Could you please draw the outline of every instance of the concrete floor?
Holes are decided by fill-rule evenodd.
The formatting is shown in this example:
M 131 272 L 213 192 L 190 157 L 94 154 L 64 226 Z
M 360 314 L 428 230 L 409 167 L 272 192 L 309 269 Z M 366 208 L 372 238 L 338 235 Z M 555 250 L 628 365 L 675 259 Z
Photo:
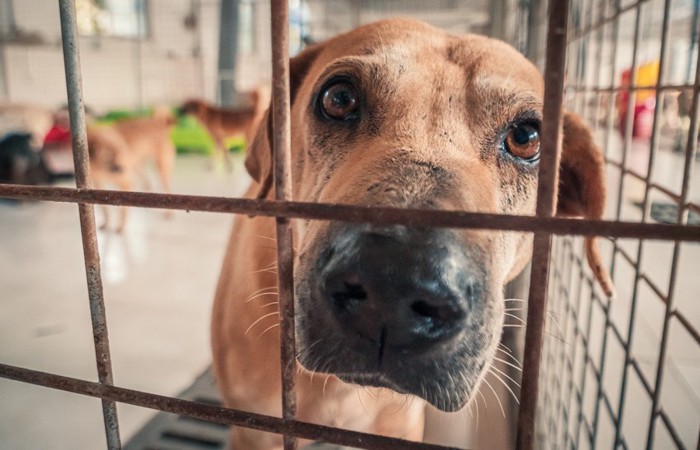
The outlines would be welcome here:
M 210 306 L 232 217 L 220 214 L 178 212 L 168 221 L 160 211 L 133 209 L 124 235 L 100 231 L 99 236 L 115 383 L 122 386 L 170 396 L 182 390 L 211 362 L 208 338 Z M 96 381 L 96 374 L 76 205 L 43 202 L 1 203 L 0 208 L 0 362 Z M 96 449 L 105 447 L 99 400 L 0 379 L 0 449 Z M 665 390 L 675 397 L 668 400 L 674 419 L 683 426 L 684 436 L 696 436 L 700 410 L 700 349 L 674 328 L 667 383 L 679 387 Z M 198 156 L 178 157 L 174 182 L 175 193 L 240 196 L 248 180 L 238 156 L 233 174 L 208 169 L 208 161 Z M 700 280 L 695 273 L 700 264 L 699 245 L 684 245 L 676 304 L 698 328 Z M 636 348 L 646 372 L 652 377 L 660 330 L 658 301 L 642 300 Z M 645 253 L 645 270 L 665 288 L 668 282 L 670 244 L 651 243 Z M 119 404 L 119 416 L 123 442 L 127 440 L 154 412 Z M 666 184 L 676 183 L 680 175 L 681 156 L 664 151 L 660 156 L 658 177 Z M 629 270 L 620 269 L 616 277 L 620 301 L 613 306 L 613 317 L 625 328 Z M 639 200 L 639 187 L 631 183 L 625 193 L 624 218 L 638 221 L 638 211 L 630 202 Z M 696 201 L 700 193 L 700 178 L 696 177 L 693 195 Z M 644 155 L 641 150 L 633 159 L 643 166 Z M 637 245 L 631 240 L 624 245 Z
M 215 285 L 233 217 L 221 214 L 176 212 L 171 220 L 166 219 L 162 211 L 132 208 L 124 235 L 99 231 L 104 288 L 115 383 L 125 387 L 168 395 L 182 391 L 210 363 L 209 338 L 209 316 Z M 77 210 L 73 204 L 35 202 L 13 203 L 1 202 L 0 210 L 0 362 L 97 381 Z M 91 449 L 106 448 L 99 400 L 0 379 L 0 449 Z M 240 156 L 236 160 L 234 174 L 209 169 L 209 160 L 194 156 L 178 157 L 174 186 L 174 193 L 240 196 L 248 182 Z M 151 414 L 150 410 L 120 404 L 118 408 L 122 437 L 125 442 Z M 101 223 L 101 211 L 97 209 L 97 221 Z M 116 211 L 109 215 L 116 221 Z

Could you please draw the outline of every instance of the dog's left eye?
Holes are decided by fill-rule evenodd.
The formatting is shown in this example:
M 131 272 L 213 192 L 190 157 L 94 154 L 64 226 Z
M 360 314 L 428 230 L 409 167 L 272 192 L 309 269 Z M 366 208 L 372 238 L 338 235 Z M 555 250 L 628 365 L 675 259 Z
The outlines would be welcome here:
M 327 118 L 339 121 L 353 119 L 357 116 L 357 112 L 359 105 L 358 97 L 354 87 L 350 82 L 340 80 L 326 86 L 322 92 L 320 98 L 320 106 L 323 113 Z
M 540 138 L 538 128 L 532 124 L 522 123 L 511 126 L 508 130 L 504 140 L 504 146 L 509 153 L 517 158 L 530 162 L 534 162 L 539 158 L 540 144 Z

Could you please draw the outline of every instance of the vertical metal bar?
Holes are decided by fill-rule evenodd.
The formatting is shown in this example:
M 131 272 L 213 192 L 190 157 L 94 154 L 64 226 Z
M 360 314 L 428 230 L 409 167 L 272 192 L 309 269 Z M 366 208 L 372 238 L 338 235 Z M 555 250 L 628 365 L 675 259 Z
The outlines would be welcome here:
M 572 409 L 572 403 L 575 396 L 575 392 L 577 387 L 575 381 L 575 375 L 574 371 L 577 355 L 578 346 L 577 343 L 580 333 L 579 321 L 581 309 L 583 284 L 584 279 L 583 268 L 579 263 L 578 268 L 578 286 L 575 313 L 572 317 L 573 321 L 573 329 L 574 335 L 573 337 L 574 347 L 571 358 L 572 364 L 569 380 L 569 390 L 568 407 L 570 420 L 574 420 L 571 413 Z M 568 430 L 571 426 L 567 422 L 567 426 L 565 442 L 563 448 L 569 448 L 569 439 L 571 436 L 573 443 L 573 437 L 569 434 Z M 573 241 L 570 247 L 572 262 L 575 257 L 574 252 Z M 579 402 L 579 409 L 583 406 L 579 400 Z M 585 368 L 585 353 L 584 356 L 583 354 Z
M 584 401 L 587 383 L 587 373 L 590 357 L 590 351 L 589 347 L 592 324 L 592 319 L 594 300 L 594 286 L 592 280 L 588 280 L 590 293 L 588 300 L 588 312 L 585 332 L 582 334 L 583 356 L 583 364 L 581 372 L 581 383 L 578 420 L 574 448 L 579 448 L 580 433 L 583 425 L 586 428 L 584 409 Z M 583 264 L 581 260 L 578 261 L 581 272 L 581 276 L 583 276 Z
M 622 435 L 624 412 L 624 405 L 626 394 L 629 368 L 632 358 L 631 354 L 634 335 L 634 326 L 640 281 L 642 259 L 643 257 L 644 241 L 639 241 L 636 262 L 634 284 L 630 309 L 627 340 L 627 347 L 625 353 L 625 362 L 623 370 L 618 407 L 617 427 L 614 441 L 615 448 L 619 445 Z M 642 210 L 642 222 L 646 222 L 650 212 L 650 193 L 652 188 L 650 180 L 653 174 L 655 161 L 655 156 L 658 145 L 658 139 L 660 124 L 659 116 L 662 108 L 658 107 L 654 110 L 652 134 L 650 140 L 650 148 Z M 666 63 L 666 50 L 668 39 L 671 4 L 671 0 L 665 0 L 659 62 L 659 72 L 655 95 L 658 103 L 662 91 L 661 87 L 664 76 Z
M 82 83 L 76 13 L 74 0 L 59 0 L 62 39 L 68 102 L 71 127 L 73 155 L 74 159 L 76 182 L 78 188 L 91 188 L 90 171 L 84 108 L 82 94 Z M 93 333 L 99 383 L 106 385 L 113 385 L 112 369 L 102 284 L 93 205 L 79 203 L 79 213 Z M 102 406 L 107 444 L 109 449 L 121 449 L 116 404 L 112 401 L 102 400 Z
M 566 51 L 568 9 L 569 0 L 559 0 L 550 2 L 548 14 L 547 51 L 546 57 L 544 113 L 541 141 L 541 151 L 542 155 L 539 170 L 537 208 L 536 212 L 538 216 L 551 216 L 555 213 L 556 189 L 558 181 L 560 130 L 562 117 L 563 87 Z M 535 234 L 529 297 L 521 401 L 518 422 L 517 449 L 524 450 L 533 448 L 541 355 L 546 309 L 546 298 L 551 242 L 551 234 L 539 232 Z
M 676 285 L 680 253 L 681 243 L 677 240 L 674 245 L 667 300 L 657 367 L 656 378 L 653 394 L 652 411 L 648 428 L 647 449 L 651 449 L 653 445 L 655 426 L 660 410 L 660 394 L 662 387 L 663 378 L 668 342 L 670 323 L 674 310 L 675 289 Z M 691 122 L 687 140 L 682 186 L 677 220 L 677 224 L 687 224 L 688 212 L 686 205 L 689 198 L 691 182 L 693 177 L 695 157 L 697 152 L 698 133 L 700 126 L 698 115 L 698 107 L 700 103 L 700 56 L 697 60 L 691 112 L 692 110 Z
M 594 446 L 598 430 L 600 410 L 600 404 L 604 394 L 603 387 L 603 382 L 606 364 L 607 343 L 610 325 L 611 325 L 610 316 L 611 298 L 605 298 L 604 303 L 604 322 L 603 333 L 599 363 L 599 377 L 593 417 L 591 445 Z M 621 6 L 621 0 L 614 0 L 615 5 L 612 40 L 614 44 L 611 55 L 610 85 L 611 89 L 609 95 L 612 97 L 614 93 L 613 89 L 615 85 L 615 69 L 617 54 L 617 47 L 619 36 L 619 24 L 620 18 L 619 13 Z M 606 128 L 604 142 L 606 153 L 613 124 L 611 108 L 614 102 L 609 99 L 606 117 Z
M 289 13 L 287 0 L 271 0 L 271 37 L 272 41 L 273 95 L 272 111 L 273 115 L 273 139 L 275 198 L 279 201 L 292 200 L 291 166 L 291 151 L 289 45 Z M 277 217 L 276 222 L 278 261 L 278 281 L 280 320 L 282 396 L 283 419 L 294 419 L 296 412 L 295 380 L 296 368 L 293 279 L 293 240 L 290 219 Z M 297 442 L 295 437 L 284 435 L 284 450 L 296 450 Z

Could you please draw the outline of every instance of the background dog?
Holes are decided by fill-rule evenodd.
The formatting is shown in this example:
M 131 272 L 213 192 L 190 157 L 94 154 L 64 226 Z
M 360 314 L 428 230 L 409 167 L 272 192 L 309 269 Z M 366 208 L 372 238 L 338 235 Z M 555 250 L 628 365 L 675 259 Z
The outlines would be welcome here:
M 415 20 L 389 20 L 368 25 L 307 49 L 290 61 L 293 197 L 297 201 L 530 215 L 535 212 L 544 86 L 542 76 L 532 64 L 505 43 L 476 35 L 454 36 Z M 298 416 L 300 420 L 410 439 L 422 439 L 424 401 L 446 412 L 463 408 L 475 395 L 496 354 L 504 320 L 503 286 L 524 269 L 532 254 L 531 234 L 496 231 L 435 229 L 294 220 Z M 218 285 L 212 319 L 212 342 L 215 375 L 228 407 L 280 415 L 280 375 L 274 218 L 236 217 Z M 601 218 L 605 196 L 603 160 L 583 122 L 566 113 L 561 159 L 559 213 Z M 267 113 L 248 153 L 246 167 L 255 180 L 247 195 L 269 198 L 271 182 L 270 117 Z M 267 449 L 281 446 L 281 437 L 237 427 L 232 434 L 232 448 Z M 587 240 L 588 256 L 603 287 L 609 292 L 613 289 L 601 265 L 595 240 Z
M 269 93 L 267 89 L 261 87 L 248 94 L 250 100 L 248 106 L 240 109 L 230 109 L 218 107 L 199 99 L 192 99 L 185 102 L 180 109 L 183 114 L 189 114 L 197 118 L 210 134 L 214 140 L 217 151 L 224 159 L 227 169 L 231 170 L 232 166 L 231 157 L 225 143 L 225 139 L 238 135 L 244 135 L 248 146 L 252 140 L 255 129 L 269 101 Z
M 145 167 L 153 161 L 158 172 L 163 191 L 167 193 L 171 192 L 170 180 L 175 158 L 175 148 L 170 138 L 170 131 L 175 122 L 170 112 L 164 109 L 156 109 L 153 117 L 128 119 L 109 125 L 100 125 L 92 124 L 88 129 L 88 144 L 92 178 L 97 188 L 102 188 L 106 184 L 112 184 L 123 190 L 132 190 L 138 177 L 149 186 Z M 126 223 L 127 207 L 120 207 L 120 219 L 117 226 L 117 231 L 122 231 Z M 104 207 L 105 221 L 103 228 L 108 225 L 108 210 Z

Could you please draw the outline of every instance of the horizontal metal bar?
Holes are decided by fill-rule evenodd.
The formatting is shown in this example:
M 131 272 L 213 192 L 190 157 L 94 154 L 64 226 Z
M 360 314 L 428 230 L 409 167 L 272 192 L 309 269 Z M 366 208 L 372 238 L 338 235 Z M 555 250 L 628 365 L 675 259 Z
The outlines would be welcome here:
M 599 93 L 610 92 L 608 93 L 619 92 L 623 92 L 645 90 L 659 90 L 663 91 L 670 90 L 683 90 L 696 89 L 695 85 L 691 83 L 685 83 L 681 84 L 667 84 L 659 86 L 655 84 L 647 85 L 623 86 L 594 86 L 572 85 L 567 85 L 566 90 L 577 92 Z
M 694 226 L 648 223 L 621 222 L 552 217 L 520 216 L 457 211 L 410 209 L 300 202 L 281 202 L 239 198 L 130 192 L 105 190 L 13 185 L 0 184 L 0 197 L 75 203 L 85 203 L 194 211 L 233 213 L 261 216 L 271 216 L 320 220 L 333 220 L 356 223 L 403 224 L 413 226 L 429 226 L 449 228 L 468 228 L 525 232 L 541 231 L 548 233 L 567 235 L 603 236 L 623 238 L 700 242 L 700 226 Z
M 290 420 L 199 403 L 115 386 L 105 385 L 93 382 L 29 369 L 0 363 L 0 377 L 41 386 L 133 405 L 200 419 L 212 422 L 243 427 L 347 446 L 379 450 L 408 449 L 443 450 L 456 448 L 416 442 L 341 429 L 294 420 Z
M 696 328 L 692 326 L 692 325 L 680 311 L 676 310 L 672 313 L 678 320 L 681 324 L 699 345 L 700 343 L 700 334 Z

